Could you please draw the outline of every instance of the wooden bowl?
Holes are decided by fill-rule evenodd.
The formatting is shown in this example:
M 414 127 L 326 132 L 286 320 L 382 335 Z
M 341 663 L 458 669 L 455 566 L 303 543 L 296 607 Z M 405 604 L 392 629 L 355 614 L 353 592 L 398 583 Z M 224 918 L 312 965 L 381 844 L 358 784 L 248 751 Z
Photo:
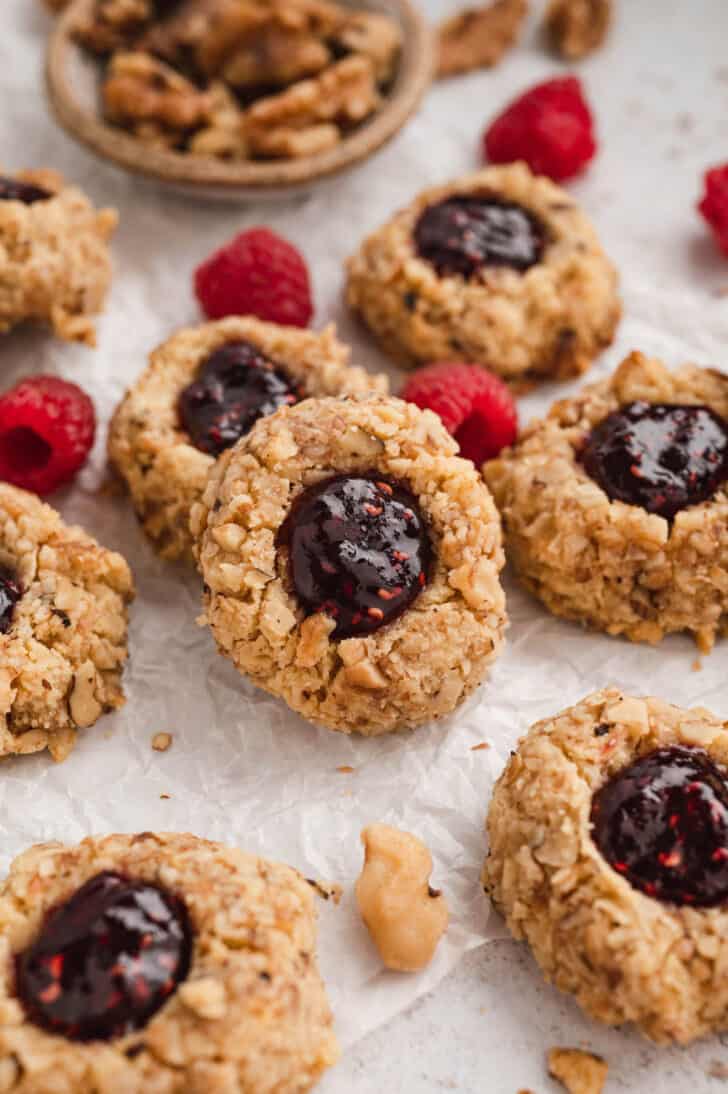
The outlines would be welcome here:
M 300 159 L 230 163 L 147 146 L 132 135 L 106 121 L 100 110 L 100 64 L 73 39 L 72 28 L 90 10 L 96 0 L 74 0 L 57 22 L 48 44 L 46 59 L 46 81 L 50 103 L 59 122 L 68 133 L 99 156 L 129 170 L 199 196 L 237 200 L 289 193 L 293 190 L 309 189 L 313 183 L 348 169 L 361 162 L 390 140 L 415 112 L 430 83 L 434 69 L 434 36 L 425 18 L 412 0 L 338 0 L 352 7 L 385 12 L 399 21 L 403 32 L 403 46 L 397 76 L 379 111 L 329 151 Z

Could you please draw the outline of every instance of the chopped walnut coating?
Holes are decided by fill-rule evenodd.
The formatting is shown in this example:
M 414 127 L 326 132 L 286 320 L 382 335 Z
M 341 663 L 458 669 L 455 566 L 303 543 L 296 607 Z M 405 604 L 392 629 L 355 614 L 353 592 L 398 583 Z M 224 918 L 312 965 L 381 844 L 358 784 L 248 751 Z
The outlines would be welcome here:
M 495 0 L 489 6 L 466 9 L 443 23 L 439 30 L 440 48 L 438 77 L 446 77 L 485 67 L 491 67 L 497 64 L 503 55 L 514 43 L 527 13 L 527 0 Z
M 103 97 L 106 114 L 110 119 L 132 127 L 152 123 L 164 130 L 182 132 L 196 128 L 209 116 L 210 94 L 201 91 L 167 64 L 141 52 L 117 53 L 111 61 L 107 78 L 103 86 Z
M 608 1065 L 601 1057 L 578 1049 L 562 1048 L 552 1048 L 548 1056 L 548 1068 L 550 1076 L 558 1080 L 570 1094 L 602 1094 L 608 1071 Z
M 563 56 L 569 59 L 579 59 L 602 45 L 609 30 L 612 18 L 612 0 L 551 0 L 546 16 L 546 26 L 555 48 Z

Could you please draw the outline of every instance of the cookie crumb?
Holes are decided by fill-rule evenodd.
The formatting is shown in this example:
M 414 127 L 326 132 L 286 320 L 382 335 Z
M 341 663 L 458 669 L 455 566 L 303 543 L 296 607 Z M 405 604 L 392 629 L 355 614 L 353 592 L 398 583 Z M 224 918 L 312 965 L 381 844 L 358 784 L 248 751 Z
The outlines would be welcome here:
M 444 21 L 439 27 L 439 61 L 437 74 L 439 78 L 460 74 L 480 68 L 495 66 L 514 43 L 527 12 L 527 0 L 496 0 L 485 7 L 469 8 Z
M 696 658 L 692 663 L 691 667 L 692 671 L 697 672 L 701 671 L 703 667 L 702 661 L 698 658 Z
M 469 751 L 476 751 L 487 750 L 490 748 L 490 744 L 488 742 L 484 741 L 476 745 L 471 747 Z
M 604 1059 L 594 1054 L 579 1049 L 555 1047 L 550 1050 L 548 1056 L 548 1071 L 550 1076 L 559 1081 L 570 1094 L 602 1094 L 609 1066 Z
M 546 16 L 546 28 L 555 50 L 562 56 L 571 60 L 576 60 L 599 48 L 604 42 L 612 22 L 612 0 L 551 0 Z
M 167 800 L 171 799 L 171 795 L 167 793 L 161 793 L 159 798 L 163 800 Z
M 355 768 L 349 765 L 343 765 L 336 768 L 337 772 L 345 774 L 350 774 L 355 772 Z
M 343 889 L 341 885 L 337 883 L 332 883 L 317 879 L 307 878 L 306 881 L 317 893 L 321 898 L 327 901 L 331 900 L 337 907 L 341 901 L 343 893 Z
M 173 739 L 171 733 L 161 732 L 155 735 L 152 740 L 152 749 L 159 752 L 165 752 L 170 748 Z
M 707 1075 L 713 1078 L 724 1080 L 728 1080 L 728 1064 L 716 1059 L 711 1061 L 710 1064 L 706 1070 Z

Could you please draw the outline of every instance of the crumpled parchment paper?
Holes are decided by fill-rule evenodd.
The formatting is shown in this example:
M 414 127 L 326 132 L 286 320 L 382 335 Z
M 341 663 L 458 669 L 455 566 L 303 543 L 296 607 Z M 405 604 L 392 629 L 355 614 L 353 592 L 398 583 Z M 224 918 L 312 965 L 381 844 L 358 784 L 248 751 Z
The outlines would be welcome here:
M 386 362 L 341 305 L 342 262 L 362 236 L 421 187 L 477 167 L 477 140 L 483 122 L 514 93 L 555 69 L 536 43 L 515 51 L 497 71 L 438 86 L 398 141 L 361 169 L 304 197 L 252 207 L 204 204 L 125 176 L 78 149 L 51 121 L 41 94 L 41 51 L 50 22 L 37 0 L 5 0 L 0 64 L 2 158 L 9 167 L 40 164 L 58 167 L 85 187 L 98 203 L 118 206 L 122 223 L 114 247 L 117 274 L 107 313 L 100 322 L 98 351 L 65 346 L 43 333 L 24 330 L 4 339 L 0 348 L 3 387 L 32 372 L 53 371 L 83 385 L 95 399 L 101 426 L 94 458 L 74 488 L 53 499 L 65 515 L 126 555 L 135 572 L 139 595 L 132 614 L 126 708 L 82 735 L 75 753 L 58 767 L 45 755 L 6 762 L 0 772 L 0 868 L 32 842 L 50 839 L 76 841 L 93 832 L 185 829 L 291 863 L 307 875 L 341 883 L 346 891 L 341 905 L 321 904 L 320 952 L 342 1042 L 346 1047 L 438 983 L 465 951 L 503 931 L 477 884 L 485 848 L 483 826 L 489 793 L 511 747 L 530 724 L 608 683 L 686 705 L 703 703 L 728 718 L 728 655 L 724 644 L 702 662 L 690 640 L 674 637 L 655 650 L 588 633 L 554 619 L 506 578 L 511 623 L 507 649 L 482 690 L 448 721 L 407 735 L 364 741 L 313 728 L 242 679 L 215 651 L 210 634 L 196 625 L 200 585 L 194 573 L 158 561 L 136 526 L 129 504 L 99 492 L 104 476 L 105 425 L 124 388 L 142 370 L 147 353 L 176 328 L 200 319 L 191 290 L 192 269 L 214 248 L 248 225 L 267 222 L 301 246 L 313 270 L 319 324 L 335 318 L 359 361 L 379 370 Z M 711 147 L 707 131 L 688 170 L 675 159 L 669 188 L 665 184 L 665 162 L 682 139 L 664 109 L 669 75 L 660 76 L 640 109 L 640 73 L 623 65 L 619 95 L 613 94 L 616 50 L 635 52 L 625 28 L 587 68 L 605 147 L 585 180 L 572 187 L 593 217 L 622 272 L 626 316 L 614 346 L 591 374 L 604 375 L 633 346 L 659 354 L 674 365 L 687 358 L 715 365 L 727 360 L 728 302 L 718 294 L 728 275 L 693 212 L 698 168 Z M 452 925 L 430 969 L 413 977 L 383 972 L 356 912 L 351 889 L 361 863 L 360 828 L 375 819 L 403 826 L 425 839 L 436 861 L 433 883 L 446 889 L 453 913 Z M 524 420 L 572 389 L 561 385 L 530 396 L 520 404 Z M 151 750 L 151 738 L 159 731 L 173 734 L 172 748 L 162 755 Z M 660 144 L 654 163 L 641 154 L 649 136 Z M 431 0 L 426 6 L 434 17 L 450 8 Z

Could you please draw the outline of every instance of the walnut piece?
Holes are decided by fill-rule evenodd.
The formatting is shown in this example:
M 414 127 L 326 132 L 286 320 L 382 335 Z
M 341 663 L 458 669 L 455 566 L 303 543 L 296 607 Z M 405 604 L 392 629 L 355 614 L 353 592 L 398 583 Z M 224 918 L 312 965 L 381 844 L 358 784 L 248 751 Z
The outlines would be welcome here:
M 572 60 L 579 59 L 602 45 L 610 28 L 612 17 L 612 0 L 551 0 L 546 16 L 546 27 L 554 46 L 560 55 Z
M 154 735 L 151 742 L 153 750 L 160 752 L 166 752 L 171 746 L 173 738 L 171 734 L 167 732 L 159 732 Z
M 177 134 L 196 128 L 208 118 L 211 106 L 210 95 L 197 89 L 192 83 L 164 62 L 142 52 L 116 53 L 110 64 L 107 77 L 103 86 L 103 98 L 106 114 L 112 120 L 131 127 L 140 135 L 147 130 L 140 128 L 150 123 Z
M 129 48 L 133 41 L 154 16 L 154 7 L 153 0 L 98 0 L 89 16 L 79 23 L 75 29 L 75 37 L 90 51 L 103 55 L 112 53 L 116 50 Z
M 418 971 L 429 964 L 448 925 L 449 913 L 444 895 L 429 888 L 429 880 L 433 866 L 431 855 L 426 846 L 414 836 L 391 826 L 376 824 L 364 829 L 361 836 L 365 849 L 364 865 L 356 886 L 356 897 L 361 915 L 386 967 L 400 971 Z
M 495 66 L 510 47 L 514 44 L 528 10 L 527 0 L 495 0 L 489 6 L 466 9 L 442 23 L 439 30 L 439 53 L 438 78 L 446 77 L 467 72 L 479 68 Z
M 577 1049 L 559 1047 L 550 1049 L 548 1057 L 548 1074 L 559 1081 L 570 1094 L 602 1094 L 608 1071 L 608 1064 L 599 1056 Z
M 379 100 L 372 63 L 367 57 L 352 56 L 333 65 L 316 78 L 299 82 L 281 93 L 258 101 L 246 112 L 246 132 L 253 151 L 258 154 L 270 154 L 271 130 L 309 130 L 324 123 L 336 123 L 345 126 L 360 122 L 376 110 Z
M 337 33 L 333 37 L 333 41 L 341 48 L 351 53 L 368 57 L 373 64 L 376 78 L 380 84 L 387 84 L 393 79 L 402 44 L 402 35 L 400 27 L 389 17 L 377 13 L 361 11 L 353 11 L 346 17 Z

